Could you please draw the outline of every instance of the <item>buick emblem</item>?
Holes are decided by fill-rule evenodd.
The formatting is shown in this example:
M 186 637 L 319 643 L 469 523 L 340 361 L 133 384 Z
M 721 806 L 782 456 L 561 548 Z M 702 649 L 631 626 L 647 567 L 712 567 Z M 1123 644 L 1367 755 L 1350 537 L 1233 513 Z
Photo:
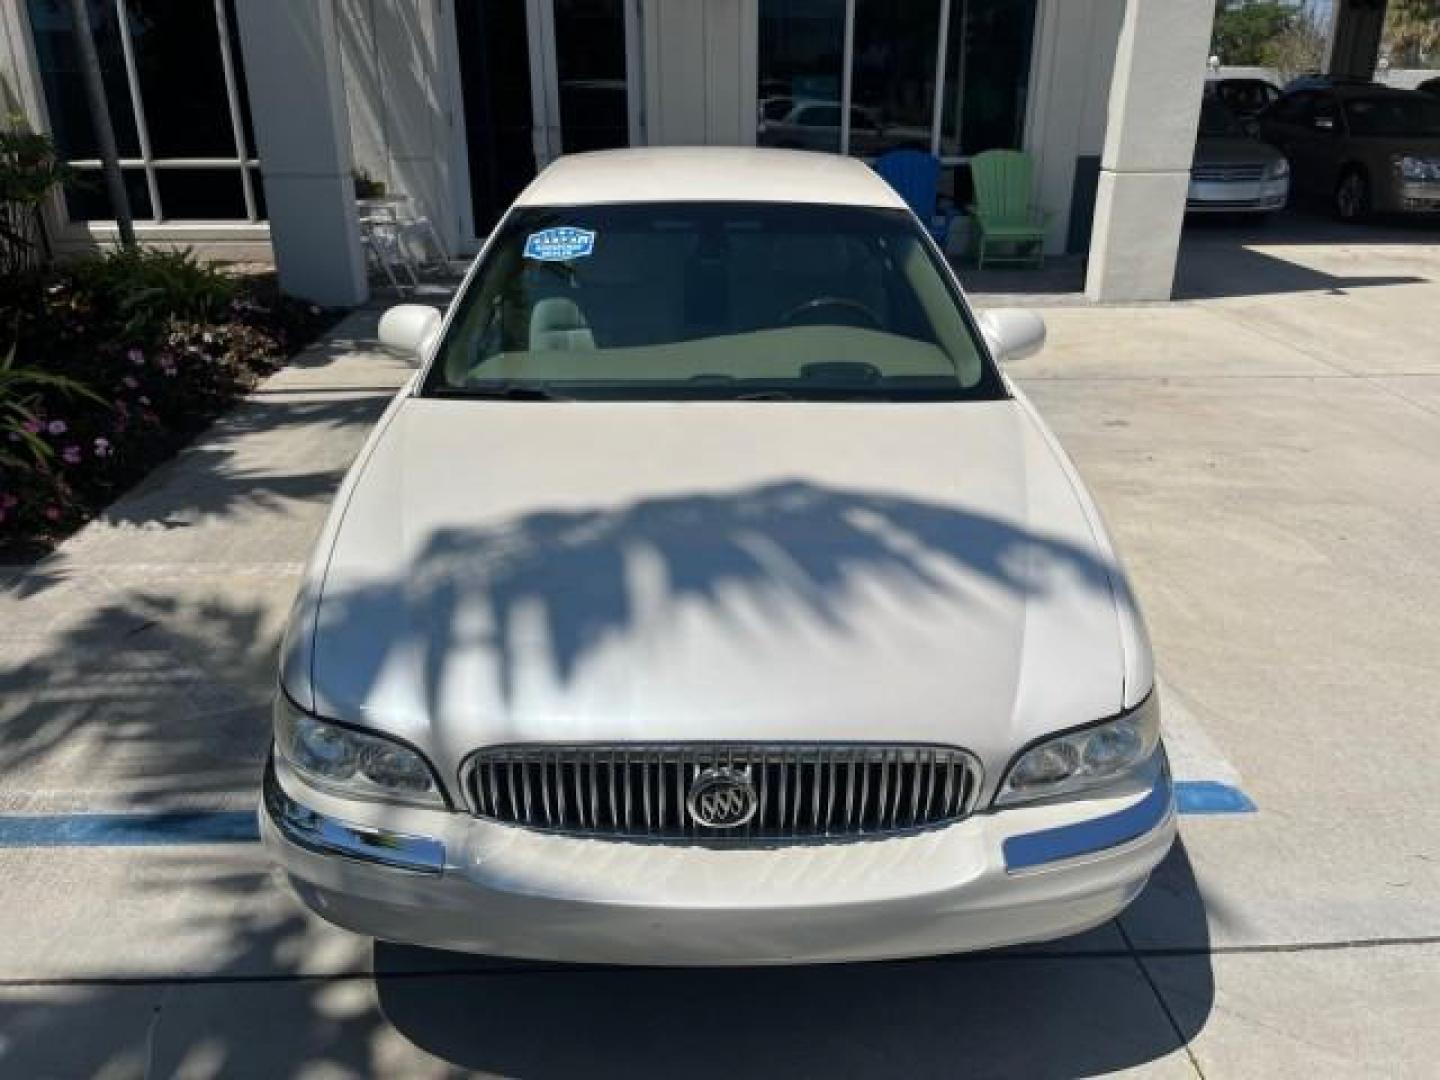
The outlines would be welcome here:
M 747 824 L 755 815 L 758 805 L 755 791 L 748 774 L 727 768 L 709 768 L 700 773 L 690 787 L 687 799 L 687 806 L 692 819 L 701 826 L 714 829 L 733 829 Z

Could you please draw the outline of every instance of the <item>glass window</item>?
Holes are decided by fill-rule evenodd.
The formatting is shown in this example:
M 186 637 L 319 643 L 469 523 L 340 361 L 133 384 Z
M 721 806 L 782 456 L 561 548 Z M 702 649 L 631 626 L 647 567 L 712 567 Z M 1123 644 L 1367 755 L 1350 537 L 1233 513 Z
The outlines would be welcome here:
M 65 200 L 70 220 L 85 222 L 111 220 L 113 216 L 104 176 L 99 169 L 89 168 L 80 171 L 75 181 L 65 186 Z M 149 219 L 154 217 L 145 173 L 142 168 L 126 168 L 121 171 L 132 215 L 138 219 Z
M 235 158 L 237 154 L 222 63 L 215 5 L 209 0 L 127 0 L 130 32 L 152 153 L 155 158 Z M 177 216 L 167 209 L 167 216 Z
M 1217 97 L 1207 96 L 1202 101 L 1198 130 L 1199 137 L 1244 137 L 1244 131 L 1235 115 L 1227 105 Z
M 625 15 L 621 0 L 554 0 L 555 40 L 562 142 L 564 153 L 629 146 L 629 113 L 627 80 Z
M 238 18 L 235 9 L 236 0 L 224 0 L 223 7 L 225 18 L 226 44 L 235 74 L 236 87 L 241 116 L 244 155 L 253 160 L 258 157 L 258 143 L 255 135 L 245 70 L 242 60 L 242 48 L 239 35 Z
M 474 227 L 481 236 L 487 235 L 515 197 L 536 174 L 537 166 L 532 127 L 534 121 L 529 66 L 529 43 L 525 0 L 468 0 L 454 6 Z
M 900 5 L 891 0 L 856 0 L 852 74 L 852 103 L 865 122 L 851 131 L 848 153 L 869 158 L 894 148 L 909 147 L 929 151 L 931 144 L 940 0 L 910 0 Z
M 28 9 L 52 133 L 59 155 L 70 160 L 96 159 L 99 155 L 72 26 L 69 0 L 29 0 Z M 115 4 L 109 0 L 89 0 L 89 13 L 120 156 L 130 158 L 140 157 L 140 148 L 129 89 Z
M 255 152 L 232 0 L 87 0 L 132 213 L 137 220 L 263 220 L 257 171 L 249 166 Z M 70 162 L 91 162 L 99 156 L 73 32 L 69 0 L 26 0 L 50 123 L 59 153 Z M 71 221 L 111 220 L 114 214 L 99 172 L 86 168 L 87 180 L 65 195 Z M 238 145 L 235 118 L 238 113 L 245 144 Z M 226 71 L 227 58 L 234 75 L 234 96 Z
M 763 145 L 840 152 L 839 112 L 842 93 L 846 0 L 759 0 L 758 109 L 757 143 Z M 834 123 L 827 125 L 798 123 L 794 114 L 808 104 L 827 103 L 835 107 Z
M 1411 94 L 1350 99 L 1345 102 L 1345 113 L 1351 134 L 1365 136 L 1408 137 L 1429 137 L 1440 136 L 1440 102 L 1417 93 Z
M 511 214 L 466 291 L 424 387 L 427 395 L 625 398 L 945 399 L 1004 396 L 957 295 L 914 220 L 904 211 L 813 205 L 680 203 L 522 208 Z M 578 245 L 571 257 L 551 250 L 543 260 L 529 254 L 548 230 L 563 230 L 557 239 Z
M 899 147 L 928 151 L 938 143 L 942 157 L 952 161 L 992 148 L 1018 148 L 1022 142 L 1037 0 L 854 0 L 850 56 L 846 55 L 846 3 L 842 0 L 760 0 L 758 144 L 839 152 L 870 158 Z M 944 24 L 944 71 L 936 72 Z M 850 107 L 848 138 L 838 121 Z M 849 100 L 842 74 L 850 63 Z M 834 112 L 815 112 L 819 105 L 833 106 Z M 941 114 L 936 116 L 937 80 Z
M 1308 124 L 1313 116 L 1316 96 L 1313 92 L 1300 92 L 1283 97 L 1270 113 L 1270 119 L 1282 123 L 1295 125 Z
M 991 149 L 1020 149 L 1022 142 L 1034 28 L 1036 0 L 952 0 L 946 47 L 946 73 L 940 149 L 944 157 L 969 156 Z
M 157 169 L 159 195 L 167 220 L 226 220 L 243 219 L 246 215 L 243 184 L 239 170 L 229 168 L 202 169 Z

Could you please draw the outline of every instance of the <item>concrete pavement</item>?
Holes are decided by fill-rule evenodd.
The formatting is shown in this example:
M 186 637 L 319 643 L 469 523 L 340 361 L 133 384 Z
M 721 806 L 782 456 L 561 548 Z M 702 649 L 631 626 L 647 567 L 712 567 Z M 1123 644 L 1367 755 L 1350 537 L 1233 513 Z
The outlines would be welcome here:
M 723 973 L 577 969 L 446 955 L 359 940 L 306 917 L 272 881 L 254 845 L 0 849 L 0 1076 L 722 1075 L 1433 1075 L 1428 1019 L 1440 1012 L 1440 813 L 1428 743 L 1440 712 L 1440 664 L 1434 659 L 1440 566 L 1440 341 L 1424 319 L 1440 308 L 1440 234 L 1411 230 L 1317 237 L 1283 227 L 1255 234 L 1212 225 L 1186 240 L 1179 305 L 1122 308 L 1050 307 L 1051 348 L 1015 372 L 1078 462 L 1126 554 L 1160 657 L 1173 736 L 1194 768 L 1224 772 L 1259 804 L 1257 814 L 1185 818 L 1181 846 L 1130 913 L 1088 936 L 1032 949 L 900 964 Z M 361 313 L 40 567 L 5 572 L 0 610 L 0 813 L 249 808 L 264 751 L 275 639 L 331 491 L 407 366 L 372 350 L 374 313 Z

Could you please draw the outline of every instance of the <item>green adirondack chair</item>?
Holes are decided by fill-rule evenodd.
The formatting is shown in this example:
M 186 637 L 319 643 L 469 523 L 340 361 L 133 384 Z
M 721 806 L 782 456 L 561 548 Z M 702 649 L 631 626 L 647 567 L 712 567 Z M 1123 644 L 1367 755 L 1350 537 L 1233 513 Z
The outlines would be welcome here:
M 1022 263 L 1043 266 L 1045 222 L 1049 214 L 1031 203 L 1033 166 L 1030 157 L 1023 152 L 1011 150 L 989 150 L 976 155 L 971 161 L 975 203 L 969 208 L 977 227 L 978 266 L 983 268 L 989 249 L 994 245 L 1006 245 L 1014 249 L 1008 254 L 990 256 L 992 262 Z

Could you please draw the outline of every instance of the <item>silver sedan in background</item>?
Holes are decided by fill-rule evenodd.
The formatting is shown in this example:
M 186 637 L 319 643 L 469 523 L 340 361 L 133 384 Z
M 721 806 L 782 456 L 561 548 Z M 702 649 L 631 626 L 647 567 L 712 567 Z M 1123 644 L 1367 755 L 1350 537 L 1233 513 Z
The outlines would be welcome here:
M 1203 98 L 1186 204 L 1186 212 L 1269 213 L 1284 207 L 1289 198 L 1290 168 L 1285 156 L 1277 149 L 1263 142 L 1235 116 L 1219 97 L 1208 94 Z

